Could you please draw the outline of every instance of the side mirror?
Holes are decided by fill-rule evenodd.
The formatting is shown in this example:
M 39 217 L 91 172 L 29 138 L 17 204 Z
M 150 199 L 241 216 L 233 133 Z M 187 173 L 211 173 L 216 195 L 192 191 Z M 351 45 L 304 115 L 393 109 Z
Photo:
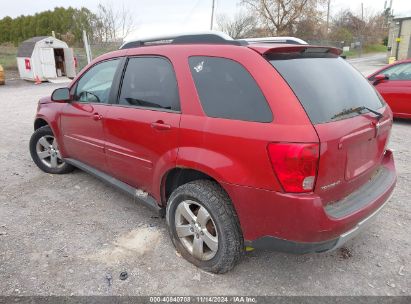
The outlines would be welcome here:
M 388 75 L 383 74 L 379 74 L 374 77 L 374 81 L 373 84 L 375 85 L 382 81 L 387 80 L 389 79 Z
M 71 100 L 70 97 L 70 92 L 68 88 L 59 88 L 55 90 L 54 91 L 51 96 L 52 101 L 59 102 L 68 102 Z

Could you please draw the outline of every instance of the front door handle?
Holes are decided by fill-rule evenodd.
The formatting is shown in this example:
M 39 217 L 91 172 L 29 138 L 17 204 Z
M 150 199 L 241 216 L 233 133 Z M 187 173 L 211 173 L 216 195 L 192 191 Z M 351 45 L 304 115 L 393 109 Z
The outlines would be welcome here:
M 93 120 L 96 120 L 97 121 L 102 119 L 104 117 L 98 113 L 94 113 L 93 116 Z
M 171 129 L 171 125 L 167 124 L 166 124 L 161 120 L 151 123 L 151 127 L 157 130 L 169 130 Z

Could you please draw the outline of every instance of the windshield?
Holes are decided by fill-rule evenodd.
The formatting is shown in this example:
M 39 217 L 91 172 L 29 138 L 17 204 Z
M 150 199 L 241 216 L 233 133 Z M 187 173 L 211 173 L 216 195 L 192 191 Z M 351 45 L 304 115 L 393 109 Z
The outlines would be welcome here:
M 361 74 L 342 58 L 328 55 L 326 58 L 309 58 L 294 56 L 281 56 L 268 58 L 270 62 L 288 83 L 302 104 L 309 117 L 313 124 L 324 123 L 344 119 L 362 114 L 362 111 L 353 111 L 358 108 L 376 110 L 382 107 L 383 103 L 372 86 Z

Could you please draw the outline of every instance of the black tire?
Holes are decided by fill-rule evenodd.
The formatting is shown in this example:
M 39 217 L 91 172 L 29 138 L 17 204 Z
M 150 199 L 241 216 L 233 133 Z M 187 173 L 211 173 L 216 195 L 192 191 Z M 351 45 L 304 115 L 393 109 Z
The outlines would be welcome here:
M 169 231 L 172 241 L 178 252 L 187 260 L 203 270 L 215 273 L 224 273 L 232 269 L 238 262 L 244 251 L 244 242 L 238 218 L 230 199 L 227 194 L 217 183 L 207 180 L 197 180 L 183 185 L 177 188 L 171 195 L 168 201 L 166 214 Z M 176 211 L 178 206 L 183 202 L 187 202 L 192 201 L 200 206 L 205 208 L 208 212 L 212 219 L 212 223 L 217 232 L 218 238 L 218 249 L 213 252 L 214 256 L 208 260 L 203 260 L 196 257 L 189 251 L 178 236 L 176 229 Z M 193 235 L 193 239 L 197 236 Z
M 43 171 L 47 173 L 56 174 L 63 174 L 71 172 L 74 168 L 74 167 L 66 163 L 61 159 L 57 160 L 57 167 L 51 167 L 46 165 L 47 159 L 50 159 L 51 164 L 51 156 L 47 157 L 44 162 L 40 157 L 37 152 L 37 147 L 40 143 L 38 142 L 43 138 L 47 138 L 50 142 L 54 136 L 53 132 L 49 126 L 43 126 L 35 131 L 32 135 L 30 139 L 29 147 L 31 156 L 35 164 Z M 51 153 L 59 153 L 57 145 L 57 149 L 52 151 Z

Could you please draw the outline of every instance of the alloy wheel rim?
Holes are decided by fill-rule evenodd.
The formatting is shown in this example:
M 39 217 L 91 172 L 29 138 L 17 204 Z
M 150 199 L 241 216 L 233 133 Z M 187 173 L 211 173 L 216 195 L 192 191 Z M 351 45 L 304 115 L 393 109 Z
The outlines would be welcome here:
M 216 255 L 218 248 L 218 233 L 213 219 L 207 209 L 196 202 L 191 200 L 185 200 L 178 205 L 175 214 L 175 227 L 177 235 L 183 245 L 187 250 L 191 254 L 197 259 L 205 261 L 212 259 Z
M 56 168 L 61 168 L 64 164 L 59 151 L 57 142 L 54 136 L 49 135 L 45 135 L 38 140 L 36 146 L 36 152 L 41 162 L 49 168 L 58 169 Z

